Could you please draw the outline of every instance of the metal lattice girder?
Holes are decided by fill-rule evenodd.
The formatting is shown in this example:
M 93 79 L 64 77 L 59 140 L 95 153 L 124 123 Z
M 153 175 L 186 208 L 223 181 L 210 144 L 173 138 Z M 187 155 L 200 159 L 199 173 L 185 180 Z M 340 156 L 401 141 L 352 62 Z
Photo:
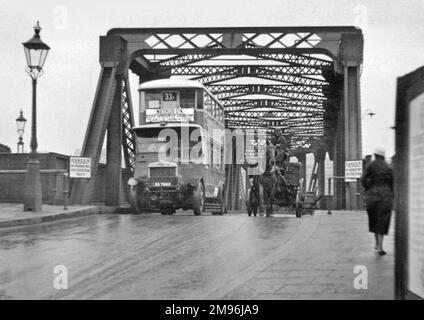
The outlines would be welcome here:
M 122 109 L 123 131 L 123 147 L 125 163 L 127 169 L 134 170 L 134 165 L 136 152 L 135 147 L 135 138 L 132 129 L 134 125 L 134 119 L 130 89 L 129 84 L 128 77 L 124 77 L 122 81 L 122 91 L 121 95 L 122 99 Z
M 289 106 L 283 107 L 279 106 L 281 107 L 272 107 L 273 111 L 271 112 L 276 112 L 280 111 L 285 112 L 296 115 L 296 114 L 301 113 L 306 113 L 304 114 L 313 113 L 317 113 L 323 112 L 323 110 L 319 108 L 311 108 L 293 107 Z M 239 112 L 255 112 L 259 111 L 257 107 L 240 108 L 234 107 L 230 107 L 225 111 L 225 115 L 229 114 L 233 114 Z
M 263 105 L 257 104 L 258 100 L 250 99 L 229 99 L 225 100 L 221 100 L 226 110 L 232 110 L 228 107 L 233 107 L 237 108 L 240 107 L 238 110 L 242 109 L 242 107 L 247 108 L 251 107 L 255 108 L 262 107 L 264 108 L 283 107 L 287 106 L 291 107 L 295 107 L 304 108 L 304 110 L 313 110 L 322 109 L 322 104 L 314 101 L 315 102 L 301 100 L 295 101 L 290 101 L 286 99 L 277 99 L 273 100 L 267 99 L 263 99 L 260 101 L 273 101 L 273 103 L 268 103 L 267 105 Z M 235 111 L 234 109 L 231 111 Z
M 321 86 L 329 84 L 326 80 L 311 78 L 309 77 L 296 75 L 270 72 L 269 70 L 258 69 L 259 73 L 255 74 L 255 77 L 267 80 L 280 81 L 278 82 L 289 83 L 294 85 L 309 86 Z
M 299 66 L 317 68 L 329 67 L 332 66 L 333 62 L 327 60 L 321 59 L 311 56 L 291 54 L 281 53 L 270 53 L 264 54 L 260 53 L 256 55 L 259 58 L 286 63 L 287 63 L 293 66 Z
M 328 84 L 327 80 L 312 78 L 304 76 L 289 74 L 281 74 L 272 72 L 268 70 L 264 70 L 260 69 L 257 69 L 258 73 L 254 74 L 250 74 L 249 76 L 254 77 L 261 79 L 275 81 L 280 82 L 286 84 L 291 84 L 295 85 L 304 86 L 320 87 Z M 206 74 L 201 76 L 190 78 L 193 80 L 198 81 L 207 86 L 215 83 L 246 76 L 241 73 L 229 73 L 228 70 L 224 70 L 221 72 L 217 72 L 213 74 Z
M 322 117 L 318 114 L 313 114 L 299 113 L 293 114 L 287 113 L 283 113 L 279 115 L 275 115 L 275 120 L 280 120 L 289 124 L 293 122 L 293 120 L 298 119 L 317 120 L 321 120 Z M 263 113 L 256 112 L 258 113 L 248 114 L 244 113 L 240 114 L 235 113 L 226 115 L 226 119 L 229 120 L 251 119 L 260 119 L 264 117 Z
M 251 92 L 262 92 L 269 89 L 273 89 L 277 91 L 284 92 L 296 93 L 313 94 L 322 94 L 322 90 L 318 87 L 302 86 L 298 86 L 279 84 L 255 84 L 243 85 L 237 84 L 233 85 L 229 84 L 216 84 L 208 88 L 213 94 L 230 93 L 245 93 L 247 89 Z
M 319 68 L 310 67 L 306 66 L 286 66 L 271 64 L 267 65 L 259 64 L 251 64 L 247 65 L 238 65 L 234 66 L 228 65 L 188 65 L 176 67 L 172 68 L 172 75 L 183 75 L 187 76 L 194 75 L 203 75 L 213 73 L 213 74 L 220 73 L 236 74 L 242 76 L 246 76 L 253 75 L 257 74 L 259 69 L 270 72 L 276 72 L 281 74 L 302 75 L 322 75 L 322 70 Z
M 216 55 L 210 54 L 187 54 L 185 55 L 179 55 L 169 58 L 165 59 L 157 60 L 158 65 L 157 68 L 158 71 L 171 70 L 169 69 L 178 70 L 183 70 L 185 66 L 189 64 L 210 59 L 218 55 L 214 54 Z M 175 71 L 173 71 L 173 74 L 175 74 Z
M 322 105 L 315 106 L 311 106 L 310 104 L 295 102 L 289 102 L 285 99 L 230 99 L 228 100 L 223 100 L 222 102 L 225 108 L 225 112 L 234 111 L 242 111 L 255 109 L 262 108 L 265 110 L 273 109 L 284 110 L 292 110 L 295 112 L 303 110 L 306 111 L 322 110 L 323 109 Z
M 323 53 L 327 52 L 334 56 L 338 55 L 338 48 L 343 34 L 349 34 L 358 35 L 358 30 L 352 27 L 232 27 L 228 28 L 129 28 L 113 29 L 108 32 L 108 35 L 119 35 L 133 42 L 140 42 L 146 50 L 154 52 L 166 51 L 169 54 L 181 54 L 190 51 L 197 53 L 208 50 L 212 47 L 223 50 L 231 48 L 240 50 L 259 49 L 261 53 L 277 52 L 294 53 L 304 52 L 313 53 Z
M 322 121 L 322 117 L 318 114 L 307 114 L 303 113 L 303 114 L 298 113 L 296 114 L 288 113 L 284 113 L 274 114 L 274 118 L 265 118 L 263 112 L 256 112 L 254 113 L 237 113 L 227 114 L 226 117 L 227 120 L 233 120 L 240 119 L 238 120 L 247 119 L 258 119 L 274 121 L 275 120 L 281 120 L 285 121 L 289 123 L 297 119 L 311 121 L 313 120 Z
M 245 85 L 243 86 L 239 86 L 236 90 L 232 91 L 224 92 L 216 92 L 213 86 L 210 87 L 210 90 L 216 95 L 218 99 L 223 100 L 227 99 L 243 97 L 249 95 L 253 95 L 258 94 L 271 96 L 279 98 L 284 98 L 290 100 L 299 100 L 317 102 L 321 102 L 327 98 L 317 93 L 303 93 L 292 91 L 286 88 L 281 88 L 280 86 L 266 85 Z
M 272 113 L 276 118 L 285 117 L 303 117 L 314 116 L 319 118 L 322 119 L 323 110 L 303 111 L 305 110 L 281 110 L 277 111 L 273 111 Z M 225 113 L 226 117 L 229 117 L 233 115 L 254 115 L 262 117 L 266 115 L 269 111 L 263 111 L 256 109 L 254 110 L 233 111 L 229 111 Z

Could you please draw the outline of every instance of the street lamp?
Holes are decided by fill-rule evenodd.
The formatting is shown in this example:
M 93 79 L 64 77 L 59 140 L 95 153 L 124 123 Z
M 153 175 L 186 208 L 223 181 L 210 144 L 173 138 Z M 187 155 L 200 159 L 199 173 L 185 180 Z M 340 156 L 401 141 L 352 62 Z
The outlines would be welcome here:
M 37 155 L 37 137 L 36 114 L 36 92 L 37 78 L 43 74 L 43 66 L 50 48 L 50 47 L 41 41 L 40 34 L 41 28 L 38 21 L 34 29 L 35 33 L 33 37 L 23 44 L 27 63 L 26 71 L 32 80 L 32 116 L 31 127 L 30 158 L 27 164 L 27 169 L 25 178 L 24 195 L 24 211 L 41 211 L 42 195 L 41 185 L 40 166 Z
M 19 138 L 19 140 L 17 144 L 17 153 L 23 153 L 24 151 L 24 145 L 22 136 L 23 136 L 26 123 L 27 120 L 23 117 L 23 112 L 24 111 L 20 110 L 20 114 L 18 118 L 16 119 L 17 131 Z

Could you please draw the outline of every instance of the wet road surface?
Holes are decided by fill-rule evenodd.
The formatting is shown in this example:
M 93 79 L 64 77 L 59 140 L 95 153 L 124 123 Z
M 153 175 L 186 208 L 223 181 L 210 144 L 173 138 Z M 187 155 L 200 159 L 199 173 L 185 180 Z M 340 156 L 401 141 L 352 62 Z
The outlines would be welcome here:
M 0 299 L 216 299 L 227 297 L 229 292 L 255 275 L 281 253 L 282 248 L 290 242 L 304 224 L 314 219 L 308 216 L 298 220 L 294 216 L 262 217 L 249 217 L 244 214 L 231 214 L 223 216 L 194 216 L 189 213 L 185 215 L 167 216 L 156 215 L 99 215 L 36 225 L 0 230 Z M 54 278 L 58 275 L 53 272 L 56 265 L 63 265 L 68 269 L 68 290 L 58 290 L 53 287 Z

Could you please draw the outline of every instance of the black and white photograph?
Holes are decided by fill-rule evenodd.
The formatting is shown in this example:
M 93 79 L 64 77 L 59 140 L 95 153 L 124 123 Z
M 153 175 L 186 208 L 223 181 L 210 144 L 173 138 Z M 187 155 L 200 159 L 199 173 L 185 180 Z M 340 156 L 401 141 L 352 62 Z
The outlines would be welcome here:
M 0 300 L 131 300 L 159 302 L 147 305 L 155 315 L 149 319 L 227 318 L 272 319 L 264 303 L 300 300 L 424 300 L 424 0 L 271 0 L 253 1 L 231 0 L 122 0 L 117 2 L 96 0 L 0 0 L 0 282 Z

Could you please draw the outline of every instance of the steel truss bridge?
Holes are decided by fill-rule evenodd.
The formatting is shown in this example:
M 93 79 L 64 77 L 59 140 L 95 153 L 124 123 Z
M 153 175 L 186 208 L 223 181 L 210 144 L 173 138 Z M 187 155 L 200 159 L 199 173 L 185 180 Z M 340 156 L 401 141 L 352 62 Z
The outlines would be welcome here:
M 113 29 L 100 38 L 100 60 L 101 70 L 81 155 L 93 158 L 92 179 L 73 182 L 70 199 L 75 203 L 89 203 L 94 201 L 98 163 L 104 140 L 107 135 L 106 193 L 107 205 L 119 205 L 124 199 L 125 182 L 122 176 L 122 149 L 124 156 L 124 166 L 130 170 L 134 167 L 135 144 L 131 129 L 135 122 L 128 76 L 130 71 L 137 75 L 140 83 L 155 79 L 174 77 L 196 80 L 204 84 L 225 106 L 226 128 L 264 128 L 270 131 L 274 127 L 282 127 L 290 142 L 292 153 L 304 164 L 307 152 L 315 155 L 314 175 L 320 192 L 325 192 L 324 160 L 327 152 L 333 162 L 334 176 L 344 176 L 344 160 L 357 160 L 362 158 L 361 141 L 360 76 L 363 57 L 363 36 L 361 30 L 351 27 L 239 27 L 234 28 L 150 28 Z M 354 208 L 357 187 L 355 183 L 346 184 L 339 180 L 335 180 L 334 192 L 337 208 Z M 235 164 L 227 181 L 235 198 L 243 193 L 239 181 L 239 169 Z

